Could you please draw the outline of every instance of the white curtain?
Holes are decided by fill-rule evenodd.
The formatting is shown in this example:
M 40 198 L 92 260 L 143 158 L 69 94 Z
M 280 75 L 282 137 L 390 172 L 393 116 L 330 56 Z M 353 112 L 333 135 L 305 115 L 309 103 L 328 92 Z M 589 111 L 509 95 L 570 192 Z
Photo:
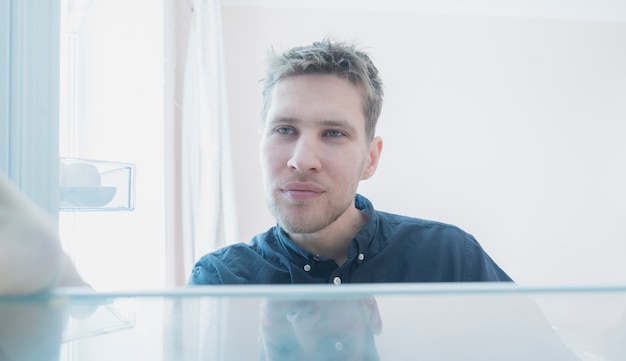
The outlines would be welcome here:
M 180 286 L 186 282 L 193 265 L 201 256 L 220 247 L 238 240 L 231 164 L 229 126 L 227 107 L 221 24 L 221 8 L 218 0 L 171 0 L 166 8 L 166 173 L 167 285 Z M 164 355 L 175 355 L 174 359 L 179 359 L 182 351 L 185 356 L 206 359 L 220 359 L 222 344 L 220 327 L 202 327 L 202 325 L 220 325 L 221 315 L 228 311 L 220 300 L 211 299 L 199 304 L 176 304 L 172 311 L 183 318 L 173 317 L 169 326 L 182 331 L 164 334 Z M 184 315 L 202 319 L 203 323 L 191 323 L 196 326 L 189 329 L 189 323 L 184 323 Z M 189 348 L 189 340 L 199 340 L 194 347 Z
M 234 191 L 232 178 L 228 113 L 227 106 L 221 23 L 221 8 L 218 0 L 194 0 L 176 4 L 179 13 L 176 28 L 176 61 L 183 64 L 175 64 L 174 77 L 183 78 L 172 82 L 177 84 L 173 93 L 175 108 L 170 111 L 169 140 L 166 147 L 168 162 L 169 193 L 168 240 L 168 274 L 182 274 L 182 277 L 168 277 L 170 285 L 178 286 L 186 281 L 194 263 L 203 255 L 238 239 L 237 234 Z

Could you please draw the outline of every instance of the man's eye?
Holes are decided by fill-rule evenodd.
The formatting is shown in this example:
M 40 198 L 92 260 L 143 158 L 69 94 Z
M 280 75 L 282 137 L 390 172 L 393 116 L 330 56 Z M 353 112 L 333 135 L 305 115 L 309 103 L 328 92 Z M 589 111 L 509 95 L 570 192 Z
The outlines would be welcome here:
M 343 132 L 335 130 L 330 130 L 326 132 L 326 135 L 330 137 L 340 137 L 346 135 Z
M 280 127 L 276 129 L 276 132 L 283 135 L 289 135 L 294 133 L 293 129 L 286 127 Z

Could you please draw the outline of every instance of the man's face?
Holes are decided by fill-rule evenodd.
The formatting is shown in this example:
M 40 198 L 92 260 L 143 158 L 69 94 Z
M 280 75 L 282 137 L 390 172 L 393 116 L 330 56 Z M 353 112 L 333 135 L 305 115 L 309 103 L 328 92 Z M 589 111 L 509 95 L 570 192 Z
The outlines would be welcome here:
M 279 81 L 272 90 L 270 106 L 261 131 L 261 164 L 264 180 L 267 204 L 280 225 L 290 234 L 314 233 L 323 229 L 340 218 L 353 204 L 359 181 L 370 177 L 375 171 L 382 145 L 380 137 L 370 141 L 366 134 L 361 91 L 351 83 L 334 75 L 303 75 L 285 78 Z

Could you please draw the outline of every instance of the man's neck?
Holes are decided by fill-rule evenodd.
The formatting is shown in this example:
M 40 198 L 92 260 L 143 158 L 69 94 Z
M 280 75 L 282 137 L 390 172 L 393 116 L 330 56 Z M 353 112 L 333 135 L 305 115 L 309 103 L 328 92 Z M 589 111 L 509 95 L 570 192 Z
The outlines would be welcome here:
M 340 266 L 346 262 L 348 249 L 352 241 L 355 236 L 367 221 L 367 214 L 353 207 L 352 207 L 334 222 L 325 228 L 317 232 L 304 234 L 300 233 L 293 234 L 289 233 L 289 238 L 295 243 L 311 252 L 320 256 L 331 258 Z

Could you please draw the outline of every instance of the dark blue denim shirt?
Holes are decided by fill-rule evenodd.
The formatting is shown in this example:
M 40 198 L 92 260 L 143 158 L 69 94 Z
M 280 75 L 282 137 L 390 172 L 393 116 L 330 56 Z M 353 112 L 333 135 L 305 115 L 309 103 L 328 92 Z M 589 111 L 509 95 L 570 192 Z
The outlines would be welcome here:
M 456 282 L 511 281 L 510 277 L 491 259 L 473 237 L 457 227 L 446 224 L 382 212 L 374 210 L 371 202 L 358 194 L 355 200 L 356 207 L 368 214 L 367 222 L 356 235 L 348 251 L 347 261 L 339 267 L 333 259 L 317 256 L 293 243 L 278 225 L 254 237 L 249 244 L 242 243 L 230 245 L 202 257 L 193 268 L 189 283 L 194 285 L 217 284 L 279 284 L 326 283 Z

